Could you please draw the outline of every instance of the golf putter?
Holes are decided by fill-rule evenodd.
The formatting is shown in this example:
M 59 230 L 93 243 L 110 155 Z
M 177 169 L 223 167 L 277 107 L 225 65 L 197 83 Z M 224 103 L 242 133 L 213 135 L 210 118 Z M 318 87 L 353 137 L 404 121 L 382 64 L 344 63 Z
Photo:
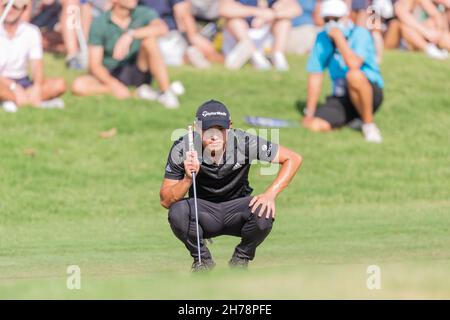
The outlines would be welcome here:
M 201 257 L 200 243 L 199 230 L 198 209 L 197 202 L 196 181 L 196 176 L 195 172 L 192 172 L 193 183 L 194 199 L 195 214 L 196 228 L 197 243 L 198 255 L 198 262 L 200 266 L 202 264 Z M 188 133 L 189 151 L 195 151 L 194 146 L 194 142 L 193 131 L 192 126 L 188 126 Z

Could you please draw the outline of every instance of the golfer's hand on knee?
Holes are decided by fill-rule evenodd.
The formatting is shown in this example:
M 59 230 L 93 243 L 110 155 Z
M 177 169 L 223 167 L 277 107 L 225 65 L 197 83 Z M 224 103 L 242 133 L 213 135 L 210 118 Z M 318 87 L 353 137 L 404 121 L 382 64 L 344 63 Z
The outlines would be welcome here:
M 189 151 L 187 152 L 186 153 L 186 158 L 184 162 L 184 166 L 186 174 L 186 176 L 190 179 L 192 179 L 192 172 L 195 172 L 197 175 L 200 169 L 200 165 L 196 151 Z
M 275 196 L 271 195 L 267 193 L 263 193 L 263 194 L 256 196 L 254 196 L 251 200 L 249 204 L 249 207 L 251 207 L 251 211 L 254 215 L 255 214 L 259 207 L 258 217 L 262 217 L 264 214 L 267 220 L 271 217 L 275 218 Z

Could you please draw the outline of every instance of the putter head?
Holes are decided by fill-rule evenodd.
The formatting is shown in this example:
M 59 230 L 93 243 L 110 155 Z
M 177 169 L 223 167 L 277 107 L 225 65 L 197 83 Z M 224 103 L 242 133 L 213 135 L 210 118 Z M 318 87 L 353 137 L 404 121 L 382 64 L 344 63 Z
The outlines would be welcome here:
M 202 260 L 201 264 L 199 261 L 194 261 L 191 268 L 191 271 L 194 273 L 204 272 L 212 270 L 215 266 L 215 265 L 214 261 L 210 260 Z

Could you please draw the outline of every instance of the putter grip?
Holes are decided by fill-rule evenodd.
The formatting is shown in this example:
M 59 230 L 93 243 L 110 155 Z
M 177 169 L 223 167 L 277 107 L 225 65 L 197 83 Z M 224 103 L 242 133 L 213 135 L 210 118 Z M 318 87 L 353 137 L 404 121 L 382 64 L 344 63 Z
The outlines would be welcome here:
M 188 129 L 188 137 L 189 147 L 189 151 L 194 151 L 193 133 L 193 131 L 192 126 L 189 126 Z
M 193 151 L 195 150 L 194 148 L 193 135 L 193 131 L 192 126 L 188 126 L 188 139 L 189 147 L 189 151 Z M 195 172 L 192 172 L 193 176 L 194 178 L 195 176 Z

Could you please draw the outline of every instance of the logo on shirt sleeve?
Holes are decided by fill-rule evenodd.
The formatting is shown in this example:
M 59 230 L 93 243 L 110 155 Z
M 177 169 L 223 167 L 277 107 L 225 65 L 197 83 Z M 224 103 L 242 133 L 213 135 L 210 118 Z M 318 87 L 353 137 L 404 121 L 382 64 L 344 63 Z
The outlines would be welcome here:
M 270 157 L 272 150 L 272 144 L 264 144 L 261 146 L 261 150 L 269 157 Z
M 237 163 L 233 166 L 232 170 L 234 171 L 239 169 L 243 166 L 239 163 Z

